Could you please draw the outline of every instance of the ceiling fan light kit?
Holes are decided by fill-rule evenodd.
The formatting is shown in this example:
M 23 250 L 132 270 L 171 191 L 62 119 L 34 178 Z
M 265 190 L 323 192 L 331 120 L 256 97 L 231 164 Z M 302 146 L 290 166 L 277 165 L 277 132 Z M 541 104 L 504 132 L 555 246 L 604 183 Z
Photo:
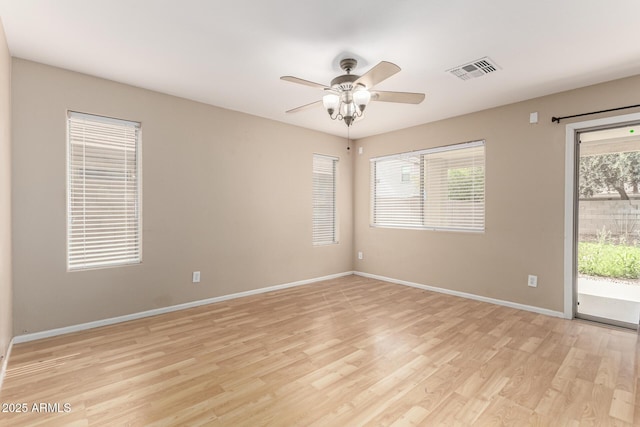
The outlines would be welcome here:
M 393 92 L 372 91 L 372 87 L 400 71 L 400 67 L 390 62 L 382 61 L 362 76 L 350 73 L 357 65 L 357 61 L 352 58 L 347 58 L 340 61 L 340 67 L 347 73 L 334 78 L 331 82 L 330 86 L 326 86 L 295 77 L 283 75 L 282 80 L 314 87 L 321 88 L 327 92 L 320 101 L 315 102 L 289 110 L 286 113 L 294 113 L 317 105 L 321 103 L 332 120 L 342 120 L 349 128 L 356 119 L 362 117 L 365 109 L 371 100 L 378 101 L 417 104 L 424 100 L 425 95 L 421 93 Z
M 332 93 L 323 96 L 323 105 L 332 120 L 343 120 L 349 127 L 357 117 L 361 117 L 365 109 L 371 98 L 371 93 L 362 86 L 350 91 L 344 91 L 339 95 Z

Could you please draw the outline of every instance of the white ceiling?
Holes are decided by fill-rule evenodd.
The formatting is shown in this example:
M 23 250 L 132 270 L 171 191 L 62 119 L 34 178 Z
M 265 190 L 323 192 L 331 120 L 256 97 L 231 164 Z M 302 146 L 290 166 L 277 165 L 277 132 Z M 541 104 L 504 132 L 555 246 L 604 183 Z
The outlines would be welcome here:
M 440 0 L 321 0 L 179 0 L 0 0 L 0 11 L 11 55 L 341 136 L 347 136 L 345 123 L 330 121 L 322 107 L 288 115 L 283 111 L 320 99 L 323 91 L 278 80 L 281 75 L 291 75 L 324 84 L 340 73 L 338 60 L 352 55 L 361 62 L 354 73 L 361 74 L 382 60 L 397 63 L 402 71 L 375 87 L 381 90 L 424 92 L 428 96 L 420 106 L 377 102 L 368 107 L 365 118 L 351 127 L 351 138 L 359 138 L 609 80 L 640 74 L 640 46 L 637 25 L 640 8 L 639 0 Z M 444 71 L 451 68 L 489 55 L 502 69 L 498 72 L 463 82 Z M 555 111 L 550 114 L 571 114 L 583 111 Z

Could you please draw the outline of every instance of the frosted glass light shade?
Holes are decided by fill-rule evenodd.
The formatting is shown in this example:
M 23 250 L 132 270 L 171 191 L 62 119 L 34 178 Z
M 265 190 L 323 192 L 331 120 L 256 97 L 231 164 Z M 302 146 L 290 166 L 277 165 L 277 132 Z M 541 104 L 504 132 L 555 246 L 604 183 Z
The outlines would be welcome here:
M 356 105 L 362 110 L 363 110 L 369 102 L 371 98 L 371 94 L 368 90 L 364 89 L 360 90 L 358 90 L 353 93 L 353 99 Z
M 344 117 L 351 117 L 355 115 L 356 111 L 356 106 L 352 103 L 343 103 L 342 106 L 342 110 L 341 112 Z
M 328 94 L 323 96 L 323 105 L 325 109 L 335 111 L 337 108 L 339 104 L 339 100 L 340 100 L 339 96 L 335 94 Z

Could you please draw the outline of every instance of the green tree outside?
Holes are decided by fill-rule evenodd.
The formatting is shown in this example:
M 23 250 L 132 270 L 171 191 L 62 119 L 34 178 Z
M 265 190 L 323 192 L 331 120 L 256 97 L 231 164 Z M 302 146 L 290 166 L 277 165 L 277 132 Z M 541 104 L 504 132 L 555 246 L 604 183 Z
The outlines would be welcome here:
M 616 191 L 622 200 L 629 200 L 629 190 L 634 194 L 638 194 L 640 181 L 640 152 L 627 152 L 580 157 L 580 168 L 579 193 L 580 197 L 585 198 L 591 198 L 597 194 Z

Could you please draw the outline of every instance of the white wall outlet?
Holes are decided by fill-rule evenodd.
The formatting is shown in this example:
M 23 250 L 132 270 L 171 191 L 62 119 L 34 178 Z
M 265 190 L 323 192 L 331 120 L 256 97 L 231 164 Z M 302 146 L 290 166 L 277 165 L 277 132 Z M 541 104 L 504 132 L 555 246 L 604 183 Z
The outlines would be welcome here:
M 200 271 L 194 271 L 192 274 L 192 282 L 195 283 L 199 283 L 201 275 L 200 276 Z
M 363 154 L 363 148 L 361 145 L 358 149 L 358 154 Z
M 528 286 L 531 287 L 537 287 L 537 276 L 535 275 L 529 275 L 528 278 Z
M 530 119 L 529 117 L 530 124 L 537 124 L 538 122 L 538 112 L 531 112 L 530 115 Z
M 361 260 L 363 259 L 363 253 L 364 252 L 360 251 L 358 253 L 358 259 Z

